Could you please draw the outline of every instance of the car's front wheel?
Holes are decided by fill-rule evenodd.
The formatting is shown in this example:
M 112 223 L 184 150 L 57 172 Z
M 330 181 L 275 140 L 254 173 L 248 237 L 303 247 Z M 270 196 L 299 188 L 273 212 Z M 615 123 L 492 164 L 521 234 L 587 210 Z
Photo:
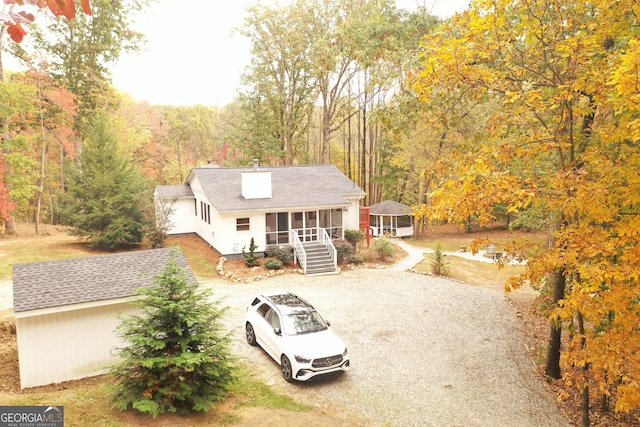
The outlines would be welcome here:
M 287 356 L 284 354 L 281 358 L 281 370 L 283 378 L 288 382 L 293 382 L 292 369 L 291 363 Z
M 252 346 L 254 346 L 257 344 L 256 339 L 255 332 L 251 323 L 247 322 L 245 327 L 247 343 Z

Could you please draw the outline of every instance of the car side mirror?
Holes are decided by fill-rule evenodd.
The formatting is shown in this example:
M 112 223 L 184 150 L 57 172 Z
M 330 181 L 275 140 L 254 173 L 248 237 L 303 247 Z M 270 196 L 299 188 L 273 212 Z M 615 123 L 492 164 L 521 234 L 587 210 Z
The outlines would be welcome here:
M 280 328 L 274 328 L 274 334 L 280 336 L 282 335 L 281 330 Z
M 325 322 L 327 326 L 328 327 L 332 326 L 331 325 L 329 321 L 325 320 Z

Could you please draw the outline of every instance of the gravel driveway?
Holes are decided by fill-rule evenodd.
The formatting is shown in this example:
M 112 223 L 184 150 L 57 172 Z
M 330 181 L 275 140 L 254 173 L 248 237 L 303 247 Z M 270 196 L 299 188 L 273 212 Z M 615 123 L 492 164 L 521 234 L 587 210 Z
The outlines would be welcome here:
M 536 375 L 534 365 L 527 357 L 514 310 L 501 293 L 443 279 L 390 269 L 369 270 L 360 269 L 329 276 L 306 277 L 298 274 L 287 274 L 248 284 L 217 281 L 207 282 L 214 289 L 214 298 L 222 298 L 229 311 L 226 321 L 234 336 L 233 349 L 263 382 L 305 403 L 365 419 L 365 426 L 520 426 L 571 426 L 558 409 L 554 395 Z M 251 347 L 245 342 L 243 325 L 245 308 L 255 294 L 268 290 L 289 290 L 310 301 L 331 324 L 333 329 L 347 344 L 351 357 L 351 370 L 344 375 L 308 383 L 288 384 L 282 379 L 278 366 L 258 347 Z

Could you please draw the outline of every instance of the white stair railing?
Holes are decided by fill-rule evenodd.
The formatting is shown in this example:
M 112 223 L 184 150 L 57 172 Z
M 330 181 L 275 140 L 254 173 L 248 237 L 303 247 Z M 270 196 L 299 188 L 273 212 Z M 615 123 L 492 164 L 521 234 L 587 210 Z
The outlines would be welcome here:
M 307 265 L 307 261 L 306 252 L 299 237 L 297 230 L 290 230 L 290 237 L 289 242 L 293 248 L 294 256 L 294 263 L 297 261 L 302 268 L 304 274 L 306 274 Z

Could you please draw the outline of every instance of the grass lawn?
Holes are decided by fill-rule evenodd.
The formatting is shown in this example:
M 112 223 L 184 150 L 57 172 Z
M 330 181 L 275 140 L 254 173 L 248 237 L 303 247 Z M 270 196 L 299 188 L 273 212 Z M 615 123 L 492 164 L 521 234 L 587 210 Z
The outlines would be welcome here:
M 525 270 L 524 265 L 509 265 L 499 268 L 496 264 L 470 260 L 461 257 L 453 256 L 446 256 L 445 259 L 448 266 L 449 273 L 446 277 L 473 285 L 494 288 L 498 290 L 503 290 L 505 284 L 510 277 L 520 276 Z M 427 254 L 422 262 L 415 267 L 417 271 L 429 273 L 432 267 L 432 258 Z

